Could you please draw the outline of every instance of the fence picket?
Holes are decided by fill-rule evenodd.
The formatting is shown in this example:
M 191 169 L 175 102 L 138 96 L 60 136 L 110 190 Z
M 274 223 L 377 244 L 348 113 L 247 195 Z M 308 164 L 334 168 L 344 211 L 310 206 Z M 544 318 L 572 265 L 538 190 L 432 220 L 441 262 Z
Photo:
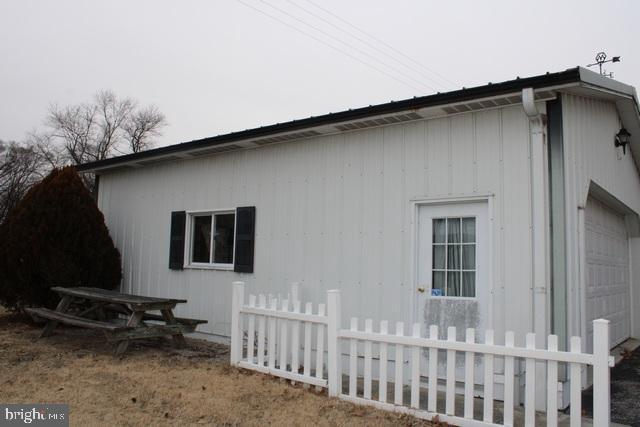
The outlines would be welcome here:
M 248 318 L 247 341 L 247 359 L 250 363 L 254 363 L 254 358 L 255 346 L 254 342 L 255 338 L 255 315 L 249 313 Z M 255 307 L 256 303 L 256 295 L 249 295 L 249 307 Z
M 483 401 L 484 405 L 483 412 L 483 418 L 484 422 L 493 423 L 494 379 L 494 355 L 490 354 L 485 354 L 484 361 L 484 396 Z M 494 330 L 486 330 L 485 335 L 485 344 L 493 345 L 494 341 Z
M 399 344 L 396 344 L 395 361 L 395 369 L 394 392 L 394 403 L 397 405 L 403 405 L 403 361 L 404 357 L 403 352 L 403 345 Z M 404 322 L 396 322 L 396 336 L 404 336 Z
M 525 364 L 525 426 L 535 426 L 535 383 L 536 379 L 535 372 L 535 359 L 527 358 Z M 526 336 L 526 349 L 535 349 L 535 333 L 528 333 Z
M 582 392 L 581 388 L 582 384 L 582 380 L 581 365 L 577 363 L 570 363 L 570 427 L 581 427 L 582 405 Z M 570 340 L 570 351 L 573 353 L 581 353 L 581 338 L 573 336 Z
M 349 384 L 349 396 L 356 397 L 357 393 L 357 339 L 350 339 L 350 345 Z M 352 316 L 350 327 L 352 331 L 357 331 L 358 325 L 358 319 Z
M 504 382 L 504 402 L 503 413 L 505 425 L 513 425 L 514 403 L 514 357 L 510 356 L 505 356 L 504 375 L 505 379 Z M 505 334 L 505 347 L 513 348 L 515 344 L 515 337 L 514 332 L 508 330 Z
M 265 348 L 264 349 L 265 341 L 265 316 L 259 316 L 258 323 L 258 345 L 257 364 L 260 366 L 264 366 L 264 362 Z M 266 302 L 265 295 L 260 294 L 258 298 L 258 306 L 263 309 L 266 308 Z
M 325 326 L 319 322 L 316 327 L 317 340 L 316 343 L 316 353 L 315 376 L 316 378 L 321 379 L 323 378 L 323 373 L 324 345 L 324 332 Z M 318 304 L 318 315 L 323 316 L 325 315 L 325 304 Z
M 388 357 L 387 351 L 388 347 L 388 343 L 381 342 L 379 346 L 379 381 L 378 386 L 379 392 L 378 399 L 380 402 L 387 403 L 387 381 L 388 377 L 387 373 Z M 384 320 L 380 322 L 380 334 L 385 336 L 388 332 L 388 322 Z
M 474 384 L 475 382 L 474 377 L 475 357 L 475 353 L 468 350 L 465 354 L 465 376 L 464 399 L 464 418 L 473 419 L 474 407 Z M 475 330 L 469 327 L 466 331 L 466 337 L 465 342 L 471 344 L 475 343 Z
M 275 353 L 276 363 L 279 367 L 282 363 L 281 362 L 282 356 L 281 358 L 282 348 L 282 324 L 283 320 L 281 318 L 277 318 L 276 327 L 276 351 Z M 279 293 L 274 296 L 276 303 L 276 309 L 280 311 L 282 306 L 280 305 L 284 303 Z
M 437 388 L 438 350 L 435 348 L 429 348 L 428 387 L 428 411 L 436 413 L 437 408 Z M 438 327 L 435 325 L 431 325 L 429 329 L 429 338 L 433 340 L 438 340 Z
M 557 414 L 557 403 L 558 395 L 557 397 L 558 384 L 558 361 L 547 361 L 547 426 L 552 427 L 556 426 L 558 417 Z M 558 337 L 555 335 L 548 335 L 548 350 L 553 351 L 558 351 Z
M 311 330 L 312 326 L 311 322 L 305 322 L 304 327 L 304 344 L 303 367 L 303 376 L 311 376 Z M 312 315 L 312 305 L 310 302 L 305 304 L 305 314 Z
M 372 379 L 372 341 L 368 340 L 364 342 L 364 390 L 363 395 L 365 399 L 371 399 Z M 365 332 L 371 333 L 373 329 L 373 323 L 372 319 L 365 319 Z
M 411 380 L 411 407 L 415 408 L 419 408 L 420 394 L 420 347 L 416 346 L 413 346 L 411 352 L 412 350 L 412 360 L 411 365 L 412 369 Z M 412 336 L 418 339 L 421 335 L 421 327 L 420 323 L 414 323 L 413 327 Z
M 455 360 L 456 354 L 455 350 L 447 350 L 446 355 L 446 396 L 445 413 L 448 415 L 454 415 L 455 411 L 455 371 L 456 365 Z M 447 341 L 452 342 L 456 341 L 456 327 L 448 327 L 447 332 Z
M 270 317 L 268 320 L 269 324 L 268 345 L 268 367 L 271 369 L 275 369 L 276 355 L 277 328 L 277 321 L 278 319 L 274 317 Z M 270 309 L 275 312 L 277 308 L 277 300 L 270 297 Z
M 300 334 L 300 321 L 296 320 L 297 321 L 291 321 L 291 372 L 299 373 L 299 356 L 300 346 L 299 342 Z M 300 301 L 294 300 L 293 303 L 293 312 L 299 314 L 300 312 Z
M 288 350 L 288 326 L 289 320 L 285 319 L 280 319 L 280 352 L 279 369 L 287 372 Z M 289 300 L 285 298 L 282 302 L 281 312 L 289 312 Z

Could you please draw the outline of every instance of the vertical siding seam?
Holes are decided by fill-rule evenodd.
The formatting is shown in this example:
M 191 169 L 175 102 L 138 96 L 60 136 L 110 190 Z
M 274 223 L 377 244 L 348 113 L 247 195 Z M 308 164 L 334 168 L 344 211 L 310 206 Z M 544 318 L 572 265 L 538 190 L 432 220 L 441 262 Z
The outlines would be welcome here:
M 429 139 L 428 135 L 429 131 L 429 122 L 424 120 L 423 131 L 423 135 L 424 157 L 423 178 L 424 182 L 424 189 L 423 193 L 427 196 L 430 194 L 429 187 L 430 183 L 429 176 Z
M 452 120 L 449 116 L 447 119 L 448 128 L 447 126 L 448 132 L 447 136 L 448 152 L 448 193 L 450 196 L 453 192 L 453 160 L 452 133 Z
M 400 249 L 400 266 L 402 273 L 401 283 L 400 285 L 404 290 L 403 294 L 409 300 L 405 302 L 404 313 L 411 313 L 411 310 L 406 310 L 411 304 L 413 295 L 410 292 L 410 286 L 405 286 L 407 283 L 407 275 L 409 272 L 410 267 L 407 267 L 407 257 L 406 253 L 407 241 L 407 235 L 405 231 L 407 226 L 406 211 L 406 205 L 408 201 L 406 197 L 402 197 L 400 201 L 401 204 L 400 209 L 401 242 Z M 406 188 L 406 132 L 407 126 L 402 126 L 401 158 L 400 156 L 401 166 L 401 185 L 402 189 L 400 194 L 407 195 Z M 405 314 L 406 320 L 410 322 L 412 315 Z
M 358 286 L 359 292 L 366 288 L 366 284 L 364 276 L 364 233 L 363 222 L 361 219 L 358 223 L 358 236 L 359 248 L 358 271 L 357 275 L 358 279 Z M 364 156 L 360 155 L 358 156 L 359 166 L 359 171 L 358 212 L 358 217 L 363 219 L 365 214 L 364 209 L 364 196 L 365 192 L 364 169 Z M 358 142 L 360 152 L 366 151 L 368 148 L 368 140 L 367 136 L 369 132 L 362 132 L 361 138 Z M 359 308 L 361 313 L 364 313 L 361 306 Z M 364 299 L 359 302 L 362 304 Z
M 500 283 L 499 285 L 502 290 L 502 298 L 501 305 L 505 308 L 506 298 L 506 264 L 504 258 L 506 253 L 505 250 L 505 232 L 504 228 L 505 224 L 505 188 L 504 155 L 504 117 L 503 115 L 504 109 L 499 109 L 499 176 L 500 176 L 499 180 L 500 220 L 499 233 L 500 251 L 498 258 Z M 495 317 L 492 310 L 491 317 L 491 324 L 493 325 L 495 321 Z M 506 324 L 506 310 L 504 310 L 505 322 Z M 495 298 L 495 294 L 490 296 L 492 299 Z
M 472 116 L 473 125 L 472 128 L 473 153 L 473 192 L 476 193 L 478 192 L 478 176 L 477 153 L 477 113 L 473 113 Z
M 341 153 L 340 158 L 341 159 L 340 164 L 341 165 L 340 176 L 341 183 L 339 193 L 340 191 L 340 204 L 341 202 L 340 211 L 342 212 L 338 237 L 340 271 L 344 271 L 345 267 L 344 260 L 344 235 L 345 225 L 344 221 L 345 215 L 345 201 L 344 180 L 345 166 L 344 162 L 345 156 L 345 144 L 346 144 L 344 135 L 341 134 L 339 148 Z M 343 282 L 340 278 L 338 282 L 341 286 Z

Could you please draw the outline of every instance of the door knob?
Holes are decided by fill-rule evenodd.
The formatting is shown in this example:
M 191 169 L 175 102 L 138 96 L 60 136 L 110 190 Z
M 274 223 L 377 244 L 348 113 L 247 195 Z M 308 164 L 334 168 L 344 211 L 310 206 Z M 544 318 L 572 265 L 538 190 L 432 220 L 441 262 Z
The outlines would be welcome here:
M 423 293 L 425 292 L 425 288 L 424 287 L 420 287 L 416 289 L 419 291 L 417 292 Z

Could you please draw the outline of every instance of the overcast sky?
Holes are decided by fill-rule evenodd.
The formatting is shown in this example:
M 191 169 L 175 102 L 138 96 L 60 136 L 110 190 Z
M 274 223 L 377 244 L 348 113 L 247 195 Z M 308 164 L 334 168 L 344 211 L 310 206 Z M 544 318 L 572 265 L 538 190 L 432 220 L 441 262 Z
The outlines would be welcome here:
M 23 140 L 27 131 L 41 127 L 50 103 L 63 105 L 88 101 L 97 90 L 106 89 L 158 106 L 170 123 L 156 145 L 166 145 L 269 124 L 442 91 L 560 70 L 592 62 L 596 51 L 622 56 L 622 63 L 608 66 L 617 79 L 635 86 L 640 86 L 640 1 L 618 1 L 426 1 L 246 0 L 172 1 L 0 0 L 0 140 Z

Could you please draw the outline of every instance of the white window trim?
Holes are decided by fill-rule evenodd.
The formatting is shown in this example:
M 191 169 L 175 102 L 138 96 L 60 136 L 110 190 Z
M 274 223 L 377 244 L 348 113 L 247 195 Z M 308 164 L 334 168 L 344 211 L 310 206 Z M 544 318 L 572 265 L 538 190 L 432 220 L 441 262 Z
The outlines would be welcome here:
M 188 269 L 216 270 L 229 271 L 233 271 L 235 263 L 235 253 L 237 218 L 237 213 L 235 208 L 228 208 L 224 209 L 186 210 L 185 241 L 184 263 L 183 268 Z M 212 219 L 211 242 L 210 241 L 211 254 L 213 257 L 215 249 L 213 242 L 215 231 L 215 221 L 214 216 L 221 214 L 234 214 L 233 250 L 231 263 L 209 263 L 191 262 L 193 226 L 193 218 L 199 216 L 206 216 L 211 215 Z

